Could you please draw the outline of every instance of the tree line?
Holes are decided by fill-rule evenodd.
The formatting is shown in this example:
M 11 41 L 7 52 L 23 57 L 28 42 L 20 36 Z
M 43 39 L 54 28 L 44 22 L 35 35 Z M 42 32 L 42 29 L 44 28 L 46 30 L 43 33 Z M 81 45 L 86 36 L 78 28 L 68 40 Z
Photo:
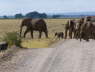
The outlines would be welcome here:
M 7 19 L 16 19 L 29 18 L 55 18 L 53 19 L 58 18 L 79 18 L 87 16 L 90 16 L 88 15 L 81 14 L 77 15 L 72 14 L 74 15 L 72 15 L 68 14 L 70 15 L 66 14 L 49 14 L 51 15 L 44 13 L 40 13 L 36 11 L 31 12 L 27 13 L 24 15 L 21 13 L 16 14 L 12 16 L 8 16 L 4 15 L 5 16 L 0 16 L 0 18 Z M 93 14 L 93 16 L 94 16 L 94 15 Z
M 50 17 L 48 17 L 50 16 L 45 13 L 40 13 L 36 11 L 32 11 L 34 12 L 30 12 L 24 15 L 21 13 L 15 14 L 15 15 L 11 17 L 5 15 L 4 14 L 3 19 L 7 19 L 12 18 L 16 19 L 29 18 L 60 18 L 60 15 L 53 15 Z
M 24 15 L 21 13 L 16 14 L 12 17 L 11 18 L 20 19 L 23 18 L 47 18 L 47 14 L 45 13 L 40 13 L 36 11 L 32 12 L 30 12 Z M 3 18 L 6 19 L 10 18 L 9 16 L 4 15 Z

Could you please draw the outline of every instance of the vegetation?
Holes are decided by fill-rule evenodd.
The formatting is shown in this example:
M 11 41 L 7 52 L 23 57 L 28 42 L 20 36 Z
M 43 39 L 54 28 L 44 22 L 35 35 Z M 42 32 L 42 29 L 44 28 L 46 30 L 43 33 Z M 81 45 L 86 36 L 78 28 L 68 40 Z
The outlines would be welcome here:
M 54 43 L 58 41 L 58 39 L 54 39 L 54 36 L 49 34 L 49 39 L 44 38 L 38 39 L 33 39 L 23 40 L 21 44 L 21 46 L 23 46 L 25 48 L 46 48 L 53 44 Z
M 8 19 L 8 16 L 4 15 L 3 17 L 4 19 Z
M 47 15 L 44 13 L 39 13 L 35 11 L 34 12 L 30 12 L 25 15 L 25 17 L 30 18 L 47 18 Z
M 3 37 L 3 41 L 4 41 L 8 42 L 9 46 L 13 45 L 20 46 L 21 40 L 21 38 L 20 38 L 18 33 L 16 32 L 10 32 L 6 33 L 7 34 Z
M 21 45 L 25 46 L 23 47 L 34 48 L 43 47 L 47 47 L 54 43 L 54 42 L 59 41 L 55 39 L 54 34 L 56 32 L 61 32 L 59 31 L 63 32 L 62 31 L 64 32 L 64 23 L 65 25 L 68 19 L 45 19 L 45 21 L 47 24 L 49 32 L 49 39 L 46 39 L 44 35 L 44 32 L 41 39 L 38 39 L 38 32 L 34 32 L 34 39 L 31 39 L 30 33 L 27 34 L 26 38 L 22 38 L 22 42 Z M 17 31 L 18 33 L 20 31 L 20 27 L 22 20 L 23 19 L 1 19 L 0 22 L 0 35 L 1 39 L 3 37 L 5 37 L 5 40 L 9 40 L 10 45 L 14 44 L 14 42 L 16 39 L 17 41 L 19 37 L 17 37 L 18 35 Z M 12 38 L 15 38 L 11 40 L 11 37 L 12 36 L 14 36 Z M 12 35 L 11 36 L 10 37 L 10 32 Z M 24 30 L 23 31 L 25 30 L 25 27 Z M 23 32 L 22 33 L 23 36 Z M 7 34 L 8 32 L 8 36 Z
M 60 18 L 62 16 L 60 15 L 53 15 L 52 18 Z
M 19 14 L 15 14 L 15 16 L 13 16 L 17 19 L 20 19 L 24 17 L 21 13 Z

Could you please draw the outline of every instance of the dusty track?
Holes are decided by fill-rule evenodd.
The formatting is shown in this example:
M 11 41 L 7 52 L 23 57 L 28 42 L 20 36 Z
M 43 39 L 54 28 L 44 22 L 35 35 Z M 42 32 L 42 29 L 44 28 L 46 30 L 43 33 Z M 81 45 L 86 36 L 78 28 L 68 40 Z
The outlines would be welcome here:
M 19 51 L 14 54 L 12 58 L 6 61 L 3 61 L 3 63 L 0 63 L 0 72 L 95 72 L 95 41 L 93 40 L 92 40 L 89 42 L 83 41 L 81 42 L 77 40 L 65 40 L 67 41 L 62 41 L 57 44 L 52 46 L 54 48 L 46 48 L 30 49 L 24 49 Z

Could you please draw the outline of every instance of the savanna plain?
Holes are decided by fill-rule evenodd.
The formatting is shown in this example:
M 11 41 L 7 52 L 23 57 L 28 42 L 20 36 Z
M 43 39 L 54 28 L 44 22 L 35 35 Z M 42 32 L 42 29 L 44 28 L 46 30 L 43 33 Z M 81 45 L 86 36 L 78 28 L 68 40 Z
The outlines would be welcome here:
M 39 34 L 36 30 L 34 33 L 34 39 L 31 38 L 30 33 L 27 34 L 26 38 L 23 38 L 22 41 L 21 45 L 26 48 L 41 48 L 48 47 L 52 44 L 58 41 L 59 40 L 55 38 L 54 33 L 57 32 L 64 32 L 64 26 L 66 23 L 68 19 L 44 19 L 47 25 L 49 34 L 49 39 L 46 39 L 43 32 L 42 37 L 41 39 L 38 39 L 38 34 Z M 0 19 L 0 38 L 2 38 L 6 33 L 11 32 L 18 32 L 19 34 L 20 30 L 20 26 L 23 19 Z M 24 27 L 23 30 L 22 36 L 24 32 L 26 28 L 26 27 Z

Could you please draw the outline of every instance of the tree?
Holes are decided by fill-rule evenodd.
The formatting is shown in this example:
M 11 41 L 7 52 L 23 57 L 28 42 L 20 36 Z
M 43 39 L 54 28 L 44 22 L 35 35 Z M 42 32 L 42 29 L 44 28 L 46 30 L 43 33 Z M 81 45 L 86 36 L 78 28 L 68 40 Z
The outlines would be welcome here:
M 15 16 L 16 20 L 18 18 L 19 19 L 24 17 L 20 12 L 19 14 L 15 14 L 14 18 Z
M 30 12 L 25 15 L 25 17 L 30 18 L 38 18 L 39 17 L 39 13 L 35 11 L 34 12 Z
M 60 15 L 53 15 L 52 18 L 60 18 Z
M 8 19 L 8 18 L 5 14 L 3 17 L 4 19 Z
M 36 11 L 32 12 L 30 12 L 25 15 L 26 18 L 47 18 L 47 15 L 44 13 L 42 13 L 42 14 Z
M 40 18 L 47 18 L 47 14 L 43 13 L 41 15 L 40 13 Z

